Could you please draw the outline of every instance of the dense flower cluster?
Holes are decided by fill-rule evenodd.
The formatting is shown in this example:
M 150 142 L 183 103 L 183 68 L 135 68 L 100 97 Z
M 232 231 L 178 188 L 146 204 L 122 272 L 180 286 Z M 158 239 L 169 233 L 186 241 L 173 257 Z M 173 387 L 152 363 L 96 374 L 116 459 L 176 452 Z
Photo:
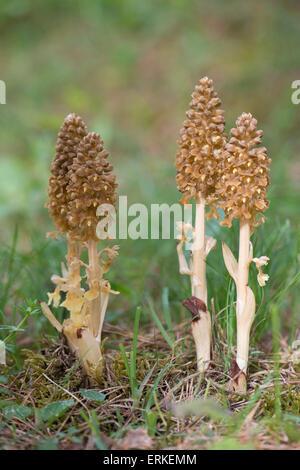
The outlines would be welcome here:
M 178 189 L 183 195 L 181 202 L 184 204 L 189 202 L 190 198 L 195 198 L 199 192 L 209 204 L 215 201 L 215 186 L 218 176 L 218 170 L 226 142 L 226 137 L 224 133 L 224 120 L 223 111 L 219 108 L 221 101 L 214 90 L 212 81 L 204 76 L 195 88 L 190 105 L 190 110 L 186 112 L 188 119 L 183 122 L 183 127 L 180 132 L 179 150 L 176 156 L 176 161 L 175 166 L 177 170 L 177 175 L 176 179 Z
M 269 178 L 268 173 L 271 160 L 267 155 L 267 151 L 265 147 L 257 147 L 261 142 L 263 131 L 257 129 L 257 120 L 253 118 L 251 114 L 243 113 L 236 121 L 236 128 L 231 130 L 231 138 L 225 149 L 224 157 L 222 163 L 220 178 L 216 186 L 220 207 L 224 210 L 225 214 L 224 220 L 221 224 L 231 227 L 233 218 L 246 219 L 250 224 L 252 228 L 257 226 L 265 220 L 263 213 L 269 206 L 269 202 L 266 198 L 266 194 L 269 183 Z
M 103 147 L 103 142 L 99 134 L 93 133 L 89 133 L 81 141 L 77 151 L 77 155 L 74 160 L 68 174 L 69 183 L 67 187 L 69 200 L 68 207 L 68 220 L 70 228 L 70 234 L 71 238 L 81 241 L 93 240 L 97 241 L 96 228 L 99 219 L 96 215 L 97 207 L 102 204 L 115 204 L 117 197 L 116 191 L 117 185 L 115 182 L 116 176 L 112 173 L 113 167 L 107 160 L 108 153 Z
M 67 174 L 72 164 L 73 160 L 76 155 L 78 146 L 83 137 L 87 135 L 88 131 L 86 126 L 81 117 L 74 113 L 68 115 L 65 119 L 58 136 L 56 148 L 56 153 L 53 159 L 51 170 L 51 174 L 49 178 L 49 186 L 48 190 L 49 200 L 47 206 L 57 228 L 61 232 L 67 232 L 69 228 L 68 221 L 68 213 Z

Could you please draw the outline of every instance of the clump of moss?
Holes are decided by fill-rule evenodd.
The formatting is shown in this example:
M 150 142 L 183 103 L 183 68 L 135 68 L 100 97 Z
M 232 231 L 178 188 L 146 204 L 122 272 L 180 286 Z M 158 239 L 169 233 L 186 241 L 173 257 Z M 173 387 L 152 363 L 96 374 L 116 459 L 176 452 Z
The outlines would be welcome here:
M 294 385 L 288 384 L 286 386 L 282 385 L 281 387 L 282 389 L 280 395 L 280 406 L 281 412 L 293 414 L 297 416 L 300 414 L 300 391 L 298 387 Z M 262 396 L 262 408 L 265 416 L 273 416 L 275 412 L 278 401 L 278 396 L 276 393 L 275 389 L 272 389 L 265 392 Z
M 24 373 L 19 376 L 15 379 L 23 390 L 32 390 L 32 396 L 36 401 L 38 406 L 41 407 L 48 403 L 50 398 L 52 401 L 54 396 L 58 396 L 65 399 L 69 398 L 68 394 L 63 392 L 56 384 L 60 385 L 64 382 L 64 388 L 70 391 L 78 391 L 79 388 L 87 385 L 87 379 L 82 373 L 82 369 L 75 356 L 69 349 L 68 345 L 64 337 L 61 335 L 58 342 L 52 339 L 43 338 L 41 353 L 27 349 L 22 349 L 21 353 L 24 360 Z

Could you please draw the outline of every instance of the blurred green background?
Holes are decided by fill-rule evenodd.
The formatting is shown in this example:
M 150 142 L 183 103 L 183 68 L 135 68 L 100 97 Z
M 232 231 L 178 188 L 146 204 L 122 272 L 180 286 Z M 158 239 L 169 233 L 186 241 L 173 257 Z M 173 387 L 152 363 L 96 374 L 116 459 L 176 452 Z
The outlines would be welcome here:
M 300 107 L 291 103 L 291 83 L 300 77 L 300 5 L 298 1 L 262 0 L 249 2 L 216 0 L 97 0 L 74 1 L 0 0 L 1 47 L 0 78 L 7 83 L 7 105 L 0 105 L 0 199 L 2 308 L 9 314 L 25 297 L 46 299 L 46 292 L 51 288 L 50 275 L 59 268 L 59 262 L 65 251 L 65 243 L 46 240 L 45 233 L 53 228 L 45 204 L 47 183 L 58 131 L 66 115 L 72 111 L 81 114 L 91 130 L 101 133 L 117 174 L 120 194 L 127 195 L 129 203 L 172 203 L 178 200 L 175 178 L 174 160 L 178 135 L 193 89 L 199 78 L 206 75 L 213 79 L 225 113 L 227 132 L 233 126 L 238 115 L 245 111 L 253 113 L 264 132 L 264 143 L 273 161 L 269 196 L 271 203 L 265 226 L 258 231 L 260 242 L 257 255 L 265 254 L 263 248 L 275 233 L 279 233 L 289 219 L 289 235 L 280 245 L 278 259 L 274 261 L 278 277 L 290 275 L 281 269 L 281 259 L 292 266 L 295 260 L 292 254 L 285 257 L 285 246 L 294 243 L 299 223 L 300 169 L 299 150 Z M 179 276 L 174 241 L 125 241 L 121 242 L 120 256 L 110 274 L 114 286 L 120 289 L 121 295 L 113 301 L 110 320 L 131 311 L 146 292 L 158 297 L 163 286 L 167 286 L 174 302 L 180 301 L 184 289 L 188 294 L 188 281 Z M 218 222 L 211 222 L 209 231 L 219 233 Z M 229 239 L 229 230 L 224 228 L 219 239 Z M 17 241 L 13 260 L 11 248 L 15 234 Z M 217 264 L 221 265 L 219 248 L 214 255 Z M 232 232 L 231 247 L 236 233 Z

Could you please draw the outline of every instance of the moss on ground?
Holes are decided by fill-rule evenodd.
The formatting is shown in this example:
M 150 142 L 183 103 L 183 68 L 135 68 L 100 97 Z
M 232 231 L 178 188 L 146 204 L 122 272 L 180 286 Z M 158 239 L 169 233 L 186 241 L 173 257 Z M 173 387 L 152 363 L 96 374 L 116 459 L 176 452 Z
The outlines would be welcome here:
M 214 352 L 214 362 L 205 377 L 200 377 L 195 368 L 192 339 L 189 334 L 183 337 L 176 333 L 177 340 L 172 351 L 160 335 L 152 330 L 140 332 L 137 351 L 135 387 L 129 379 L 124 358 L 118 347 L 121 338 L 125 348 L 127 361 L 131 361 L 132 332 L 107 324 L 106 329 L 110 334 L 105 349 L 105 371 L 100 384 L 92 389 L 75 359 L 70 353 L 64 339 L 45 339 L 40 352 L 22 349 L 23 370 L 15 375 L 11 366 L 2 371 L 2 377 L 9 379 L 0 387 L 1 421 L 1 432 L 0 443 L 3 448 L 26 449 L 50 447 L 64 449 L 71 448 L 97 448 L 99 435 L 103 446 L 116 449 L 131 445 L 127 435 L 133 430 L 139 430 L 149 437 L 147 446 L 154 449 L 169 448 L 189 449 L 200 448 L 294 448 L 300 447 L 299 413 L 300 409 L 300 377 L 294 370 L 288 350 L 284 352 L 280 361 L 280 380 L 275 384 L 275 359 L 267 352 L 258 355 L 252 354 L 247 395 L 242 396 L 228 392 L 226 384 L 230 371 L 224 371 L 224 358 L 227 354 L 226 348 Z M 41 417 L 41 411 L 51 403 L 59 401 L 64 403 L 71 400 L 73 405 L 57 418 L 49 422 Z M 33 413 L 23 418 L 7 413 L 7 407 L 13 404 L 29 408 Z M 102 404 L 87 397 L 84 389 L 104 393 L 105 398 Z M 192 403 L 192 411 L 183 416 L 178 415 L 178 404 Z M 211 405 L 208 410 L 201 411 L 203 400 Z M 96 416 L 97 430 L 92 424 L 92 415 Z M 184 331 L 183 325 L 178 325 L 177 332 Z

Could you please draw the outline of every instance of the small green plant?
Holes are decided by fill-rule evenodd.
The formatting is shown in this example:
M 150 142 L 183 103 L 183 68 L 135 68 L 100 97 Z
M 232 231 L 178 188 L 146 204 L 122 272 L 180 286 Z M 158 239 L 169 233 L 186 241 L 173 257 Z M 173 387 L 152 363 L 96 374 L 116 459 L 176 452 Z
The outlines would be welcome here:
M 19 362 L 18 358 L 13 354 L 15 349 L 13 345 L 11 345 L 12 340 L 14 340 L 17 333 L 24 332 L 23 326 L 28 319 L 34 315 L 40 312 L 40 307 L 37 300 L 32 301 L 28 300 L 25 305 L 19 308 L 20 312 L 22 312 L 24 316 L 16 326 L 8 325 L 0 325 L 0 332 L 4 332 L 9 333 L 1 338 L 4 338 L 0 340 L 0 364 L 6 365 L 6 350 L 12 353 L 14 358 Z

